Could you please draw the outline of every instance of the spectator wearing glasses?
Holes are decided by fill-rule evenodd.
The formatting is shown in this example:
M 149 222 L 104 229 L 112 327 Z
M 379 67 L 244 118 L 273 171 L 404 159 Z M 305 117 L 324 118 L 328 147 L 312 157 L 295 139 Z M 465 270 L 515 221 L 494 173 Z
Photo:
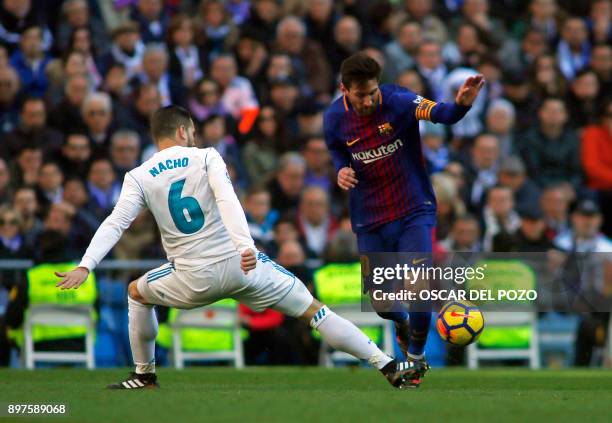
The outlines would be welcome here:
M 83 102 L 81 109 L 82 117 L 85 124 L 85 130 L 94 147 L 94 154 L 99 155 L 103 155 L 110 143 L 110 138 L 113 131 L 111 126 L 113 117 L 112 101 L 109 95 L 104 92 L 95 92 L 88 95 Z

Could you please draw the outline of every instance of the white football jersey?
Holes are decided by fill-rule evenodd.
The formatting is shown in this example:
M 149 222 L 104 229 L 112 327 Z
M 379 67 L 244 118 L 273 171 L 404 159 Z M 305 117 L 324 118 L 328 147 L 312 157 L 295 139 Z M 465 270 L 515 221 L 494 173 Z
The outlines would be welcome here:
M 205 148 L 174 146 L 157 153 L 141 165 L 126 174 L 119 199 L 112 213 L 102 224 L 94 236 L 80 265 L 92 270 L 115 244 L 143 207 L 148 207 L 155 219 L 161 234 L 162 243 L 169 260 L 180 266 L 199 266 L 208 265 L 240 253 L 249 248 L 255 249 L 242 208 L 233 189 L 224 161 L 214 148 Z

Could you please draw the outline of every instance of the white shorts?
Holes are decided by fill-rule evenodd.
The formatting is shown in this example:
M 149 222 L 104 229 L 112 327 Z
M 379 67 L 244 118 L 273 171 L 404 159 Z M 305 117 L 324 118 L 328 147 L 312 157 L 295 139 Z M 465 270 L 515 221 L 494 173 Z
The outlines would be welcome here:
M 137 280 L 137 287 L 140 294 L 149 304 L 168 306 L 183 309 L 190 309 L 211 304 L 225 298 L 232 298 L 256 311 L 261 311 L 267 308 L 271 308 L 289 316 L 300 317 L 312 303 L 313 297 L 302 282 L 291 273 L 271 260 L 264 253 L 258 252 L 256 268 L 245 275 L 240 267 L 240 256 L 237 255 L 210 265 L 192 269 L 176 269 L 173 263 L 168 263 L 150 271 Z

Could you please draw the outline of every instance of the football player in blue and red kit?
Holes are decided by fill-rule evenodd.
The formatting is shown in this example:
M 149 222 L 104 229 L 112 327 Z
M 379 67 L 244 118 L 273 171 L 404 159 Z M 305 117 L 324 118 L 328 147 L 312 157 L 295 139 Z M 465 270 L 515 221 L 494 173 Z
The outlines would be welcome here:
M 454 124 L 467 113 L 485 82 L 482 75 L 468 77 L 457 93 L 454 103 L 436 103 L 397 85 L 388 84 L 378 85 L 381 69 L 376 61 L 363 53 L 356 53 L 341 64 L 341 90 L 343 95 L 331 104 L 324 114 L 325 139 L 336 169 L 338 185 L 345 190 L 350 190 L 350 213 L 352 228 L 357 237 L 360 254 L 380 252 L 402 252 L 425 253 L 431 261 L 432 235 L 436 220 L 436 201 L 423 156 L 419 131 L 419 120 L 427 120 L 437 123 Z M 431 312 L 401 311 L 379 312 L 380 317 L 394 321 L 400 347 L 409 360 L 424 361 L 424 350 L 431 317 Z M 414 386 L 420 386 L 422 374 L 413 381 Z

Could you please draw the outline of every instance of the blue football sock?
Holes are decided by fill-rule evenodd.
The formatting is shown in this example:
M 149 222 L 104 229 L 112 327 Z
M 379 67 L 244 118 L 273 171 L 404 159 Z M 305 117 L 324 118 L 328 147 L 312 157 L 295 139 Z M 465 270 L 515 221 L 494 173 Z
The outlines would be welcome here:
M 409 354 L 415 356 L 421 356 L 424 352 L 427 337 L 431 320 L 431 312 L 409 312 L 410 326 L 410 341 L 408 351 Z

